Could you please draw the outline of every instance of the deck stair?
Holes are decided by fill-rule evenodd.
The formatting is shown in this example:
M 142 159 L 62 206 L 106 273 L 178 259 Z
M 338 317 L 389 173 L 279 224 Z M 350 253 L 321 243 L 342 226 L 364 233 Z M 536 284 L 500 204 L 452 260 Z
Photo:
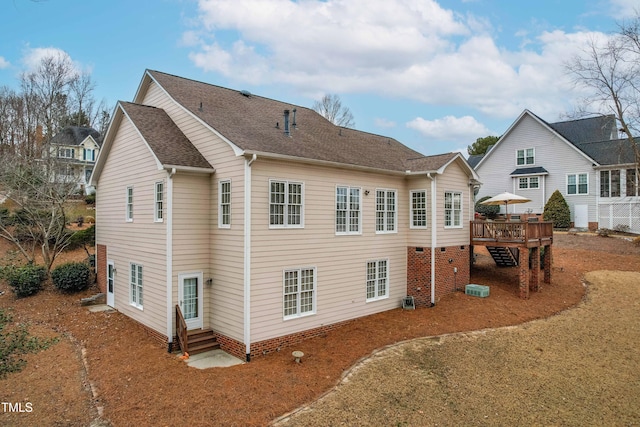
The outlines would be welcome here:
M 491 246 L 487 246 L 487 250 L 491 255 L 496 263 L 497 266 L 504 267 L 512 267 L 518 265 L 518 258 L 519 252 L 518 248 L 503 247 Z
M 220 347 L 219 343 L 217 342 L 214 334 L 211 329 L 197 329 L 195 330 L 191 330 L 187 332 L 188 352 L 190 355 L 200 353 L 211 350 L 216 349 Z

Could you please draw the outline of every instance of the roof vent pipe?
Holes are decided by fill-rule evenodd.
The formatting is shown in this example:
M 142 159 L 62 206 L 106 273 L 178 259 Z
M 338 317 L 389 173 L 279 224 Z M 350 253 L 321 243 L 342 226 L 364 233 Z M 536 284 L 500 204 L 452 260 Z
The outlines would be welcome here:
M 297 124 L 296 121 L 296 108 L 295 108 L 291 111 L 293 112 L 292 123 L 292 128 L 295 129 L 296 129 Z
M 290 135 L 289 122 L 289 115 L 290 111 L 287 109 L 285 109 L 284 112 L 284 133 L 287 137 L 288 136 Z

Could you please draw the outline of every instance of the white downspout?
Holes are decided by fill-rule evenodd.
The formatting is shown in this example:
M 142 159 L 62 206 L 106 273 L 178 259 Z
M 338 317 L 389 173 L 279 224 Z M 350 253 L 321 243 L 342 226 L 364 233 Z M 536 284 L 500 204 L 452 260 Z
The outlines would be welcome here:
M 431 181 L 431 251 L 430 249 L 431 257 L 431 306 L 435 306 L 435 268 L 436 264 L 435 259 L 435 254 L 437 234 L 436 230 L 437 220 L 436 191 L 436 183 L 435 178 L 429 172 L 427 176 Z
M 173 196 L 173 177 L 177 170 L 173 168 L 168 172 L 167 189 L 167 197 L 166 234 L 166 290 L 167 312 L 166 321 L 168 344 L 168 351 L 171 352 L 171 350 L 173 339 L 173 318 L 172 265 L 172 228 L 173 218 L 172 214 Z
M 246 357 L 246 361 L 250 362 L 251 327 L 250 302 L 251 280 L 251 202 L 252 186 L 251 165 L 258 157 L 254 153 L 250 161 L 245 160 L 244 189 L 244 335 L 244 340 Z

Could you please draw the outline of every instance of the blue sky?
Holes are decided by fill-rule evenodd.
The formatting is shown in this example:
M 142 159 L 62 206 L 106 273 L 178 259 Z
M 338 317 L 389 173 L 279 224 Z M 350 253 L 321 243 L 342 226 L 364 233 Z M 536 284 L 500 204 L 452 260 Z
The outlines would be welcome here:
M 502 134 L 525 107 L 549 122 L 561 120 L 573 111 L 580 94 L 565 74 L 562 63 L 574 56 L 590 37 L 604 37 L 617 28 L 617 22 L 634 17 L 637 0 L 539 0 L 535 1 L 489 0 L 124 0 L 95 1 L 77 0 L 4 0 L 0 17 L 0 85 L 19 89 L 19 74 L 48 52 L 60 52 L 69 56 L 79 70 L 89 71 L 97 86 L 94 96 L 112 106 L 119 100 L 131 101 L 146 68 L 153 69 L 309 107 L 325 93 L 336 93 L 354 115 L 357 129 L 395 138 L 426 155 L 464 150 L 479 137 Z

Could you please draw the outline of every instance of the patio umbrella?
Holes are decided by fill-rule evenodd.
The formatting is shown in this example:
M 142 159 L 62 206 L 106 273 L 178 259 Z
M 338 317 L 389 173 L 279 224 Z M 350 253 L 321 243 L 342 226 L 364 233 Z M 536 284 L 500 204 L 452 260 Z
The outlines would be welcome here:
M 505 205 L 505 211 L 508 216 L 508 206 L 510 202 L 512 204 L 517 203 L 526 203 L 532 201 L 525 197 L 514 194 L 509 192 L 505 192 L 490 198 L 480 203 L 482 204 L 489 205 Z

